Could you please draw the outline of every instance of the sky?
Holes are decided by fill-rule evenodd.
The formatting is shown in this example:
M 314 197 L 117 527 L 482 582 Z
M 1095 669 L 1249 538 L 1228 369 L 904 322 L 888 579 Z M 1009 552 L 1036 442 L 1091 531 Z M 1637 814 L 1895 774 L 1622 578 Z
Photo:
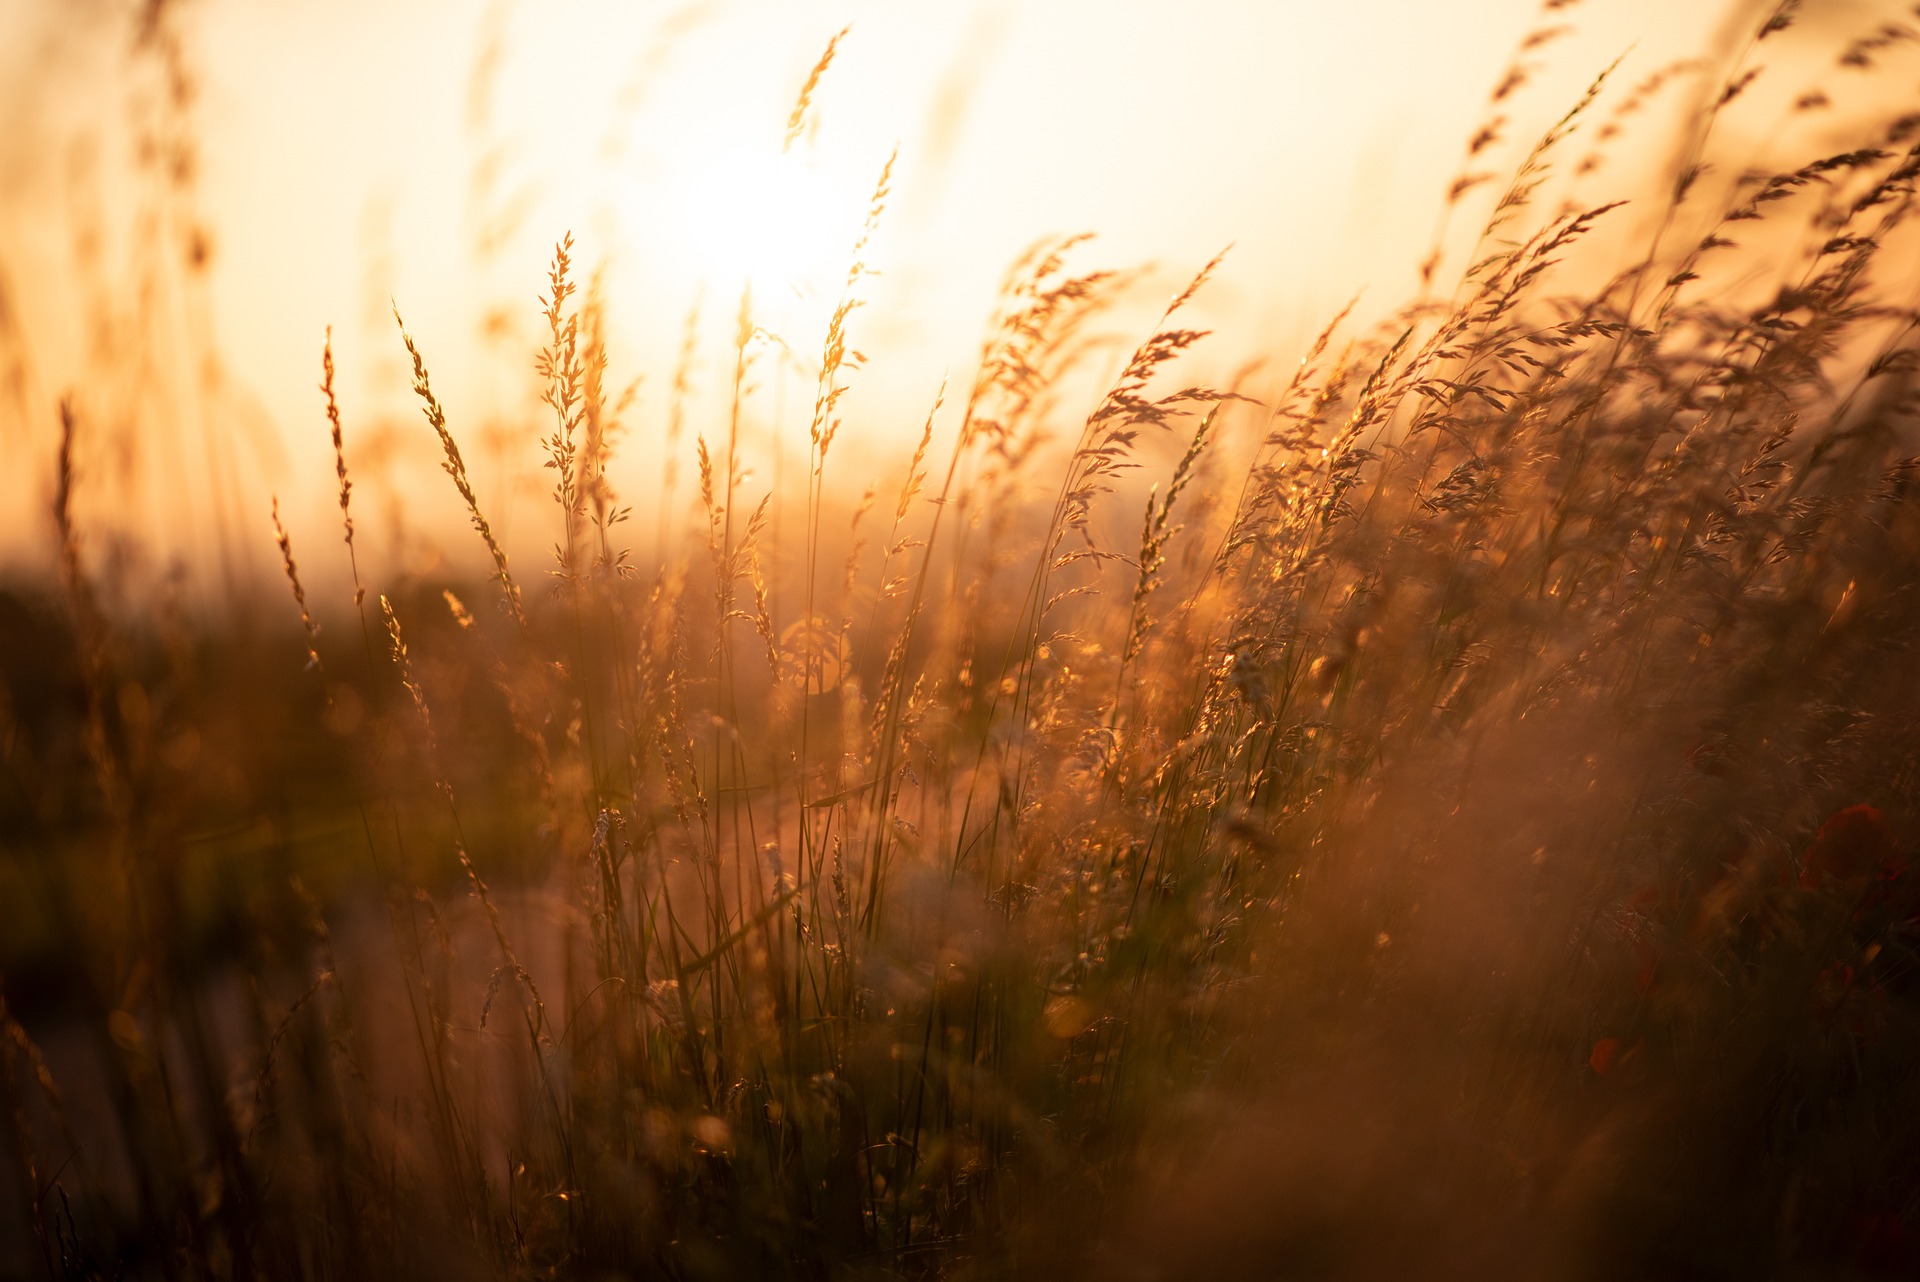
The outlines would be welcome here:
M 1203 262 L 1232 247 L 1192 314 L 1217 334 L 1197 357 L 1195 376 L 1224 378 L 1254 358 L 1283 371 L 1325 319 L 1356 295 L 1377 315 L 1408 299 L 1446 187 L 1522 37 L 1541 28 L 1571 27 L 1526 57 L 1533 81 L 1500 107 L 1510 118 L 1489 167 L 1506 166 L 1612 62 L 1623 85 L 1683 56 L 1723 60 L 1753 6 L 1718 0 L 1595 0 L 1546 13 L 1536 0 L 1198 0 L 1175 7 L 1134 0 L 742 0 L 513 3 L 502 0 L 183 0 L 163 7 L 162 44 L 137 38 L 137 5 L 104 0 L 1 0 L 0 183 L 0 564 L 44 560 L 59 398 L 73 397 L 89 513 L 155 567 L 206 542 L 247 544 L 239 564 L 271 563 L 265 509 L 276 496 L 297 543 L 329 537 L 334 469 L 317 382 L 330 326 L 350 458 L 412 569 L 431 563 L 458 515 L 411 395 L 394 307 L 419 343 L 486 502 L 514 532 L 518 506 L 541 487 L 531 362 L 554 242 L 571 232 L 582 274 L 598 270 L 610 322 L 611 384 L 639 380 L 620 477 L 644 488 L 664 467 L 661 436 L 681 336 L 696 313 L 694 430 L 713 431 L 741 291 L 750 287 L 754 319 L 793 353 L 765 358 L 752 426 L 781 468 L 802 457 L 815 354 L 881 167 L 896 156 L 852 338 L 869 359 L 846 398 L 849 484 L 902 461 L 943 377 L 966 379 L 1004 266 L 1039 236 L 1092 231 L 1081 265 L 1150 268 L 1114 334 L 1128 339 Z M 793 144 L 781 152 L 797 93 L 831 38 L 845 30 Z M 1837 21 L 1860 6 L 1830 0 L 1821 20 Z

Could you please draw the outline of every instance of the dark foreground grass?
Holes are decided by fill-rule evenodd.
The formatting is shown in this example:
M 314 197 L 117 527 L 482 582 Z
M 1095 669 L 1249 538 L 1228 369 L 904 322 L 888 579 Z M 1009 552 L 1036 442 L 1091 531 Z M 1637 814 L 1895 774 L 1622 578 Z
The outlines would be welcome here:
M 196 629 L 163 607 L 136 621 L 108 606 L 70 503 L 84 423 L 65 413 L 53 524 L 62 582 L 3 597 L 0 1091 L 6 1122 L 2 1268 L 45 1277 L 1384 1277 L 1699 1278 L 1913 1276 L 1920 1267 L 1916 791 L 1920 754 L 1920 508 L 1912 449 L 1916 324 L 1908 227 L 1920 157 L 1906 103 L 1799 167 L 1701 181 L 1702 141 L 1628 262 L 1595 261 L 1607 207 L 1544 212 L 1535 197 L 1605 96 L 1581 104 L 1522 164 L 1448 298 L 1427 297 L 1372 333 L 1334 324 L 1259 398 L 1181 385 L 1183 291 L 1100 399 L 1068 419 L 1050 395 L 1121 280 L 1077 267 L 1083 247 L 1045 244 L 1012 270 L 976 372 L 947 392 L 903 475 L 854 505 L 831 497 L 865 481 L 836 436 L 863 268 L 823 341 L 806 489 L 780 523 L 743 477 L 739 430 L 759 341 L 743 317 L 729 418 L 697 426 L 697 530 L 642 558 L 607 466 L 620 437 L 597 307 L 581 301 L 567 244 L 547 281 L 544 446 L 557 504 L 554 562 L 524 579 L 494 535 L 412 336 L 413 384 L 486 554 L 488 578 L 305 592 L 299 568 L 336 551 L 279 542 L 300 628 Z M 331 394 L 325 395 L 352 544 L 352 425 Z M 1701 138 L 1746 83 L 1738 70 L 1689 127 Z

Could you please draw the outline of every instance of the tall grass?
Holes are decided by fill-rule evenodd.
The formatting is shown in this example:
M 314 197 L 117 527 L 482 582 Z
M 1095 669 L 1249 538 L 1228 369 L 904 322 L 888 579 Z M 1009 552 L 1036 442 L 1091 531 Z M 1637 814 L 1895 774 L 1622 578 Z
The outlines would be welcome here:
M 1088 332 L 1132 279 L 1084 267 L 1079 239 L 1044 243 L 1013 267 L 965 394 L 940 392 L 902 472 L 847 504 L 873 474 L 835 448 L 868 279 L 863 238 L 820 351 L 801 535 L 783 535 L 745 473 L 741 426 L 764 341 L 742 301 L 726 419 L 696 425 L 699 512 L 691 538 L 642 553 L 610 469 L 628 407 L 609 391 L 603 308 L 562 241 L 549 271 L 539 358 L 557 535 L 547 575 L 515 574 L 471 483 L 423 346 L 402 329 L 414 387 L 491 569 L 483 582 L 362 584 L 352 516 L 353 416 L 322 362 L 352 600 L 319 598 L 273 508 L 298 634 L 221 639 L 113 622 L 70 509 L 78 419 L 65 415 L 56 489 L 60 623 L 16 605 L 21 652 L 68 695 L 3 704 L 11 883 L 38 906 L 33 935 L 8 948 L 0 1053 L 18 1242 L 4 1265 L 27 1276 L 1235 1276 L 1910 1277 L 1920 1222 L 1915 873 L 1920 555 L 1909 220 L 1920 159 L 1910 115 L 1863 118 L 1839 149 L 1789 169 L 1702 182 L 1716 118 L 1751 83 L 1744 62 L 1708 93 L 1651 236 L 1599 241 L 1616 205 L 1541 205 L 1574 135 L 1612 100 L 1598 82 L 1516 167 L 1454 283 L 1368 331 L 1336 316 L 1277 388 L 1186 386 L 1187 308 L 1214 264 L 1177 295 L 1089 408 L 1060 403 Z M 1756 22 L 1756 43 L 1786 28 L 1791 3 Z M 1623 271 L 1591 245 L 1636 244 Z

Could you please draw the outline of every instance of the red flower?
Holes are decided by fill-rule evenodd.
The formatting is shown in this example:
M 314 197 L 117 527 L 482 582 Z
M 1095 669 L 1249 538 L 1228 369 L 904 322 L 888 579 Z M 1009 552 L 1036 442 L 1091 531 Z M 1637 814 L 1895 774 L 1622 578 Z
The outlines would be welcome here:
M 1619 1055 L 1621 1043 L 1618 1037 L 1604 1037 L 1595 1041 L 1591 1049 L 1588 1064 L 1595 1074 L 1604 1076 L 1611 1072 Z
M 1845 881 L 1867 876 L 1887 864 L 1893 853 L 1890 832 L 1883 812 L 1871 805 L 1859 804 L 1835 812 L 1822 824 L 1802 861 L 1801 887 L 1815 890 L 1829 877 Z

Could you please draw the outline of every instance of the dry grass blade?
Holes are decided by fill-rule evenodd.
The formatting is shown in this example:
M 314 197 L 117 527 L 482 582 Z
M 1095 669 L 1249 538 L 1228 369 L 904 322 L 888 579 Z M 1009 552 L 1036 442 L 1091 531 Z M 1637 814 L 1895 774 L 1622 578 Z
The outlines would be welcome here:
M 815 92 L 837 52 L 840 42 L 851 30 L 850 26 L 843 28 L 830 39 L 822 54 L 810 71 L 798 95 L 787 122 L 783 145 L 783 151 L 791 148 L 806 128 L 807 114 Z
M 271 505 L 271 517 L 277 545 L 280 551 L 284 570 L 292 591 L 306 641 L 309 671 L 321 673 L 321 663 L 317 647 L 319 630 L 308 609 L 305 593 L 299 577 L 291 546 L 291 539 L 280 519 L 278 497 L 274 496 Z
M 448 427 L 445 412 L 432 390 L 425 362 L 395 305 L 393 314 L 412 364 L 413 390 L 422 403 L 424 413 L 440 442 L 445 456 L 443 468 L 452 480 L 466 507 L 473 527 L 480 536 L 492 559 L 505 606 L 517 623 L 525 626 L 526 618 L 521 605 L 519 590 L 510 573 L 507 557 L 477 501 L 460 450 Z

